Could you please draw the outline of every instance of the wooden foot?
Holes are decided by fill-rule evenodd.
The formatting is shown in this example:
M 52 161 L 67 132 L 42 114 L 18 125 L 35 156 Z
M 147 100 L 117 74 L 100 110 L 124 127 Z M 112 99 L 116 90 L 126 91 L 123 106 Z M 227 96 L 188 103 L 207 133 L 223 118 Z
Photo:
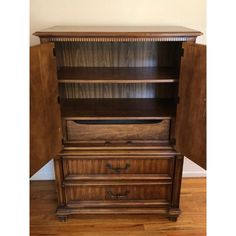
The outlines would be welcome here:
M 176 222 L 178 217 L 176 216 L 170 216 L 168 217 L 169 221 L 171 221 Z
M 170 221 L 176 222 L 178 217 L 179 216 L 181 212 L 179 208 L 170 208 L 168 213 L 167 217 L 169 220 Z
M 67 220 L 67 216 L 57 216 L 60 221 L 62 222 L 66 222 Z

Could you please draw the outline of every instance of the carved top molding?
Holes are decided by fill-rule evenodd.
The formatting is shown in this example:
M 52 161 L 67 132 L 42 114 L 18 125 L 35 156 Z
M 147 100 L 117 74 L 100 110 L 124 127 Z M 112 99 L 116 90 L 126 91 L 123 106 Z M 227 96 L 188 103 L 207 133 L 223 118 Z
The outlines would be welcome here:
M 195 41 L 196 37 L 202 35 L 202 33 L 198 31 L 191 29 L 179 26 L 151 26 L 129 27 L 124 27 L 118 26 L 114 27 L 104 26 L 97 27 L 87 26 L 55 26 L 47 29 L 35 32 L 34 35 L 40 37 L 41 41 L 44 42 L 48 41 L 52 42 L 65 41 L 73 41 L 90 42 L 88 41 L 97 42 L 107 42 L 111 41 L 116 42 L 141 41 Z

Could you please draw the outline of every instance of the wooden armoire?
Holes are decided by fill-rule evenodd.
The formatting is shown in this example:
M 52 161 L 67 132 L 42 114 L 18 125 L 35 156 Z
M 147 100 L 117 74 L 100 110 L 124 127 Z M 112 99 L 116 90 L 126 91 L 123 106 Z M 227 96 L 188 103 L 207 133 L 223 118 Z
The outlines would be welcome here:
M 61 27 L 57 26 L 33 33 L 40 38 L 41 45 L 31 47 L 30 64 L 30 118 L 31 176 L 51 159 L 54 158 L 58 206 L 56 214 L 60 220 L 66 220 L 67 216 L 79 214 L 162 214 L 175 222 L 180 213 L 179 203 L 182 174 L 183 156 L 186 156 L 201 166 L 206 168 L 206 133 L 205 129 L 206 113 L 206 47 L 195 43 L 196 37 L 201 35 L 201 32 L 183 27 L 164 26 L 150 27 Z

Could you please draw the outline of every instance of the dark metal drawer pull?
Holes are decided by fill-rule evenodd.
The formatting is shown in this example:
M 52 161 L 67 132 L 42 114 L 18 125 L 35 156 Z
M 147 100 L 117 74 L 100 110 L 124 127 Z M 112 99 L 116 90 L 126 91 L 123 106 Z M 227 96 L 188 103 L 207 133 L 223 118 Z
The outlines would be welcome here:
M 127 192 L 126 190 L 124 194 L 119 193 L 115 194 L 111 192 L 113 191 L 108 191 L 107 193 L 111 199 L 118 199 L 116 200 L 121 199 L 127 199 L 128 197 L 129 192 L 127 189 Z
M 116 173 L 121 173 L 119 172 L 127 170 L 130 166 L 131 165 L 127 163 L 125 166 L 126 167 L 121 168 L 123 167 L 115 167 L 117 168 L 112 167 L 112 165 L 108 163 L 106 165 L 107 168 Z

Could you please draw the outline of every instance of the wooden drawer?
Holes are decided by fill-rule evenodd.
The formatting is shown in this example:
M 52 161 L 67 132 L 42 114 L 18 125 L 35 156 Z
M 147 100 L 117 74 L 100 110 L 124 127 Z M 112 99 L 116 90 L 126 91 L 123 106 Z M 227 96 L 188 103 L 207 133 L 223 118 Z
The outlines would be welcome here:
M 101 120 L 96 121 L 64 120 L 64 141 L 67 142 L 84 141 L 95 142 L 102 141 L 106 142 L 111 141 L 120 141 L 120 140 L 128 142 L 134 140 L 169 140 L 169 134 L 170 120 L 120 120 L 106 121 Z
M 152 201 L 150 203 L 156 202 L 160 204 L 166 204 L 170 201 L 171 195 L 171 182 L 160 183 L 156 182 L 148 183 L 139 183 L 133 182 L 132 184 L 128 183 L 122 183 L 117 184 L 109 183 L 97 182 L 89 184 L 79 184 L 70 181 L 65 183 L 65 188 L 66 204 L 72 206 L 74 203 L 74 207 L 77 203 L 77 205 L 85 206 L 87 201 L 88 207 L 89 207 L 103 204 L 109 206 L 109 201 L 111 204 L 110 206 L 115 206 L 117 201 L 118 205 L 126 204 L 128 201 L 130 205 L 134 204 L 137 205 L 142 204 L 146 202 L 148 206 L 148 201 Z
M 174 156 L 156 157 L 151 156 L 137 157 L 128 156 L 126 157 L 99 157 L 98 159 L 94 158 L 84 157 L 69 156 L 63 158 L 63 168 L 65 179 L 85 179 L 90 177 L 88 176 L 99 178 L 108 178 L 108 174 L 110 178 L 114 178 L 117 176 L 118 179 L 122 177 L 125 178 L 138 178 L 134 175 L 154 175 L 157 177 L 167 177 L 171 178 L 173 173 L 174 163 Z

